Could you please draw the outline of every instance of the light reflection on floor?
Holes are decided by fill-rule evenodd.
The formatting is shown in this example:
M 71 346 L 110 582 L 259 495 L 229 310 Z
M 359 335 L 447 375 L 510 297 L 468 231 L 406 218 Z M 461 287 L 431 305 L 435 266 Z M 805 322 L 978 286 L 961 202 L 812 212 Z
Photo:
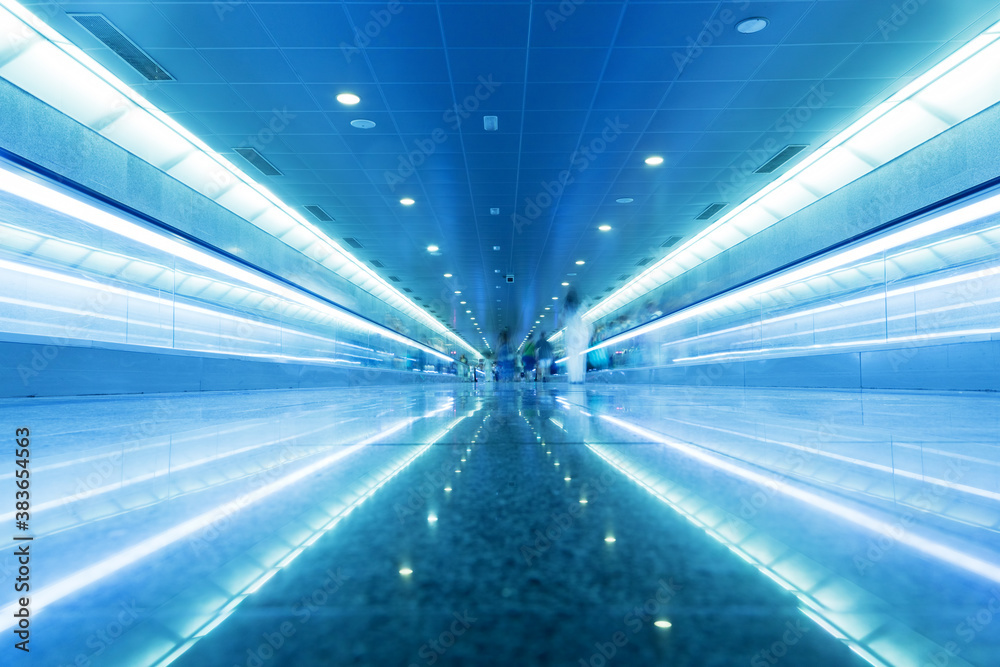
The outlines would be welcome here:
M 1000 651 L 1000 538 L 1000 399 L 987 394 L 874 393 L 600 386 L 516 385 L 354 389 L 5 401 L 4 410 L 32 428 L 32 658 L 43 664 L 147 665 L 496 664 L 765 664 L 992 665 Z M 10 584 L 15 573 L 13 547 L 0 548 L 0 576 Z M 13 626 L 13 606 L 2 610 L 6 632 Z

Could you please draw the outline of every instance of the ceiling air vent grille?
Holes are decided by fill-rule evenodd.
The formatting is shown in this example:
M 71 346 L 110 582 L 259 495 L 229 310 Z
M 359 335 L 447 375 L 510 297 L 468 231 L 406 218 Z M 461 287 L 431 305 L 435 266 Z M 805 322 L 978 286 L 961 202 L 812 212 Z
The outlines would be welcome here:
M 706 208 L 702 213 L 697 216 L 696 220 L 708 220 L 713 217 L 728 205 L 727 203 L 713 203 L 706 207 Z
M 772 173 L 784 165 L 808 147 L 807 145 L 788 145 L 754 172 L 768 174 Z
M 307 205 L 303 207 L 316 219 L 321 222 L 333 222 L 334 220 L 324 209 L 317 205 Z
M 627 274 L 623 274 L 619 276 L 618 280 L 621 281 L 627 281 L 630 277 L 631 276 Z
M 369 260 L 372 265 L 378 268 L 384 268 L 385 265 L 379 260 L 375 259 L 370 259 L 372 260 Z
M 412 293 L 412 289 L 404 287 L 403 289 L 402 287 L 402 291 L 406 293 Z M 415 298 L 415 300 L 420 300 L 419 298 Z
M 238 147 L 233 150 L 242 157 L 261 173 L 267 176 L 279 176 L 283 173 L 259 153 L 256 149 L 248 147 Z
M 660 247 L 663 248 L 669 248 L 677 244 L 683 237 L 679 236 L 671 236 L 662 243 Z
M 605 289 L 605 292 L 608 293 L 613 292 L 615 288 L 613 287 L 609 287 Z
M 647 257 L 640 260 L 636 263 L 636 266 L 645 266 L 654 260 L 653 259 L 652 257 Z
M 350 237 L 346 237 L 342 239 L 350 246 L 357 249 L 360 249 L 364 247 L 356 238 Z
M 95 13 L 77 13 L 70 15 L 73 19 L 111 50 L 148 81 L 174 81 L 172 76 L 101 14 Z
M 397 283 L 401 282 L 400 278 L 399 278 L 396 276 L 388 276 L 388 279 L 392 281 L 393 282 Z

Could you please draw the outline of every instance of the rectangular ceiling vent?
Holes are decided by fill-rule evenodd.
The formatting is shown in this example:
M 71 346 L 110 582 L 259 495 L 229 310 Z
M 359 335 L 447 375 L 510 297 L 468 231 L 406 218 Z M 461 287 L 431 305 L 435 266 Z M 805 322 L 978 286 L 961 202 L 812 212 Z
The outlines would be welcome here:
M 350 246 L 357 249 L 360 249 L 364 247 L 356 238 L 350 237 L 346 237 L 342 239 Z
M 608 293 L 613 292 L 615 288 L 613 287 L 609 287 L 605 289 L 605 292 Z
M 671 236 L 662 243 L 660 247 L 663 248 L 669 248 L 677 244 L 683 237 L 679 236 Z
M 71 13 L 70 16 L 79 24 L 105 45 L 148 81 L 174 81 L 172 76 L 101 14 L 97 13 Z
M 323 208 L 317 205 L 307 205 L 303 207 L 316 219 L 321 222 L 333 222 L 334 220 Z
M 242 157 L 261 173 L 267 176 L 279 176 L 283 173 L 259 153 L 256 149 L 248 147 L 238 147 L 233 150 Z
M 759 173 L 768 174 L 772 173 L 784 165 L 808 147 L 807 145 L 788 145 L 754 172 Z
M 402 281 L 398 278 L 399 277 L 394 276 L 388 276 L 388 279 L 392 281 L 393 282 L 398 283 Z
M 636 263 L 636 266 L 645 266 L 654 260 L 653 259 L 652 257 L 647 257 L 640 260 Z
M 405 287 L 401 289 L 403 290 L 402 291 L 406 293 L 412 293 L 412 289 Z M 415 297 L 414 300 L 419 301 L 420 299 L 419 297 Z
M 627 274 L 623 274 L 619 276 L 618 280 L 621 281 L 627 281 L 630 277 L 631 276 Z
M 372 265 L 378 268 L 384 268 L 385 265 L 379 260 L 375 259 L 370 259 L 372 260 L 369 260 Z
M 697 216 L 696 220 L 709 220 L 725 208 L 729 204 L 725 203 L 713 203 L 706 207 L 706 208 L 702 213 Z

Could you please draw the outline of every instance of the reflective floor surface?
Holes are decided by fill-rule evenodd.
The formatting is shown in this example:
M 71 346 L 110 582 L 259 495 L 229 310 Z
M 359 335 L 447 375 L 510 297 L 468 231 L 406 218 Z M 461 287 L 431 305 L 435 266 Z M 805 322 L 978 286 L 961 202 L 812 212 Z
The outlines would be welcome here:
M 190 666 L 355 665 L 751 665 L 999 665 L 1000 656 L 1000 397 L 989 394 L 892 393 L 510 384 L 10 400 L 2 402 L 4 429 L 30 428 L 31 509 L 30 542 L 30 663 L 41 665 Z M 3 634 L 14 644 L 18 544 L 9 540 L 0 551 Z M 7 494 L 3 523 L 16 526 L 12 494 Z M 0 474 L 11 489 L 16 468 L 12 456 Z M 7 644 L 1 663 L 16 664 L 21 654 Z

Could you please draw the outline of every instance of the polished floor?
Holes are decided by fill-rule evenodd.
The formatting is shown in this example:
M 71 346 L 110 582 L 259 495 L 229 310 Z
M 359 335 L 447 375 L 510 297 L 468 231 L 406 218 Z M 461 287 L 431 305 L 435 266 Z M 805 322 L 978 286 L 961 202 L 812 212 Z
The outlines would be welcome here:
M 536 384 L 469 385 L 16 400 L 2 401 L 4 429 L 31 429 L 31 663 L 40 665 L 191 666 L 350 665 L 752 665 L 1000 665 L 1000 396 L 982 393 L 902 393 Z M 0 549 L 0 578 L 10 591 L 18 574 L 14 545 Z M 14 607 L 5 594 L 2 630 L 10 638 Z M 3 520 L 13 526 L 15 508 L 9 499 Z M 13 459 L 0 477 L 13 479 Z

